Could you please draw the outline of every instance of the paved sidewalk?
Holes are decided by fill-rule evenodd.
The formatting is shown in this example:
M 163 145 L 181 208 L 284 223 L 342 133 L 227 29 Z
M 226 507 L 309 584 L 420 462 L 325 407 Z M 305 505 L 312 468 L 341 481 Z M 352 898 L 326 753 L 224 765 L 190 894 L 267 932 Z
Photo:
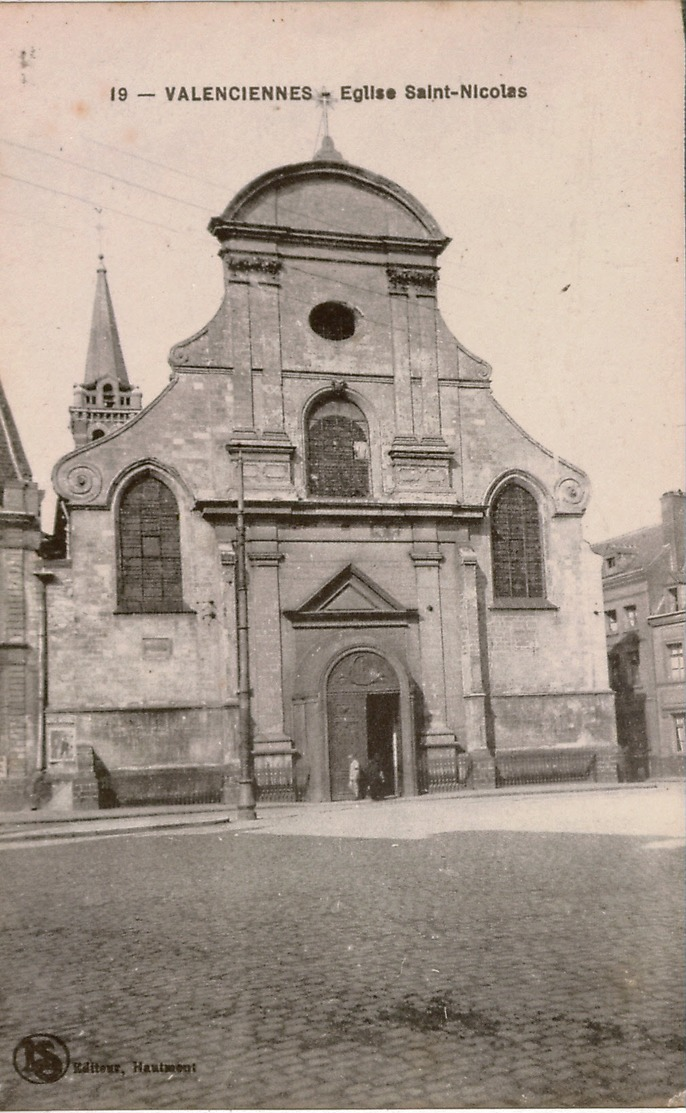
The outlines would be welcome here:
M 646 836 L 683 842 L 686 829 L 686 810 L 683 786 L 675 782 L 580 793 L 576 791 L 503 795 L 462 793 L 449 797 L 428 796 L 379 802 L 365 801 L 331 805 L 312 805 L 299 810 L 265 813 L 247 830 L 257 834 L 277 834 L 281 836 L 309 836 L 366 839 L 420 839 L 453 832 L 482 831 L 536 832 Z
M 285 803 L 258 803 L 256 821 L 238 817 L 235 806 L 221 804 L 126 808 L 71 813 L 46 810 L 0 813 L 0 844 L 128 834 L 230 825 L 232 831 L 246 830 L 255 833 L 366 838 L 423 838 L 436 833 L 464 830 L 538 830 L 617 834 L 644 834 L 683 839 L 685 826 L 684 790 L 682 782 L 649 782 L 631 785 L 557 785 L 463 792 L 374 801 L 307 804 Z
M 87 817 L 45 816 L 38 820 L 4 820 L 0 822 L 0 846 L 8 843 L 71 839 L 81 839 L 107 835 L 122 835 L 157 830 L 173 830 L 221 825 L 226 826 L 229 822 L 227 808 L 211 812 L 205 811 L 151 814 L 147 812 L 122 815 L 101 812 Z

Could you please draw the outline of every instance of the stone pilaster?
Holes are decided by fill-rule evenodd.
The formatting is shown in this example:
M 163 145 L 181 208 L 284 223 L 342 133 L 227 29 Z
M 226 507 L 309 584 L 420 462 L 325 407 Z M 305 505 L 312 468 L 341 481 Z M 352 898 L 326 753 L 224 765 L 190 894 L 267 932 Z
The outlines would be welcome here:
M 253 695 L 252 710 L 256 740 L 283 741 L 285 737 L 283 715 L 281 621 L 279 580 L 279 565 L 284 558 L 279 552 L 277 539 L 255 538 L 252 530 L 248 551 L 250 587 L 249 608 L 251 658 L 260 665 L 252 670 Z
M 399 351 L 399 369 L 404 372 L 404 359 L 407 358 L 408 368 L 408 385 L 413 375 L 421 378 L 421 420 L 414 419 L 411 431 L 417 435 L 421 424 L 421 437 L 433 443 L 441 437 L 439 402 L 436 326 L 436 291 L 437 273 L 434 267 L 403 265 L 387 266 L 387 273 L 393 313 L 393 303 L 403 298 L 405 302 L 405 319 L 409 318 L 409 329 L 405 329 L 409 339 L 407 356 L 401 347 Z M 394 350 L 397 336 L 401 340 L 402 332 L 394 329 Z M 398 433 L 409 431 L 398 423 Z
M 259 537 L 253 536 L 248 552 L 250 592 L 249 612 L 251 661 L 259 662 L 259 668 L 252 668 L 253 695 L 252 700 L 254 773 L 259 798 L 270 800 L 294 800 L 296 796 L 294 769 L 296 755 L 291 739 L 285 736 L 283 706 L 281 620 L 279 582 L 279 565 L 283 558 L 279 551 L 274 529 L 263 528 Z
M 231 326 L 233 377 L 233 400 L 234 432 L 248 433 L 254 430 L 254 408 L 252 374 L 252 358 L 250 337 L 249 280 L 242 270 L 229 270 L 228 292 Z
M 262 368 L 262 429 L 265 436 L 284 437 L 284 427 L 280 331 L 280 277 L 281 265 L 279 260 L 258 258 L 253 261 L 252 281 L 250 288 L 251 338 L 253 366 Z
M 422 415 L 423 439 L 430 443 L 442 443 L 439 400 L 436 324 L 437 309 L 435 287 L 435 282 L 433 288 L 421 287 L 417 290 L 416 297 L 418 310 L 419 332 L 418 340 L 422 355 Z
M 388 268 L 394 388 L 396 439 L 401 442 L 416 441 L 415 435 L 410 374 L 408 304 L 407 287 L 395 279 L 397 268 Z
M 442 437 L 439 404 L 436 322 L 436 272 L 433 267 L 387 266 L 392 328 L 396 423 L 396 435 L 389 454 L 393 464 L 394 486 L 399 493 L 424 501 L 449 498 L 454 501 L 451 470 L 454 464 L 453 454 Z M 418 397 L 413 400 L 413 383 L 419 387 Z
M 446 726 L 446 696 L 443 647 L 440 581 L 440 566 L 444 559 L 435 544 L 431 546 L 425 542 L 418 542 L 411 556 L 415 568 L 418 610 L 420 618 L 419 629 L 422 670 L 422 688 L 424 696 L 427 725 L 423 735 L 423 741 L 426 746 L 455 746 L 455 734 Z
M 477 582 L 477 560 L 475 552 L 469 547 L 459 548 L 459 560 L 461 576 L 461 640 L 462 644 L 461 663 L 465 716 L 466 750 L 481 750 L 486 748 L 485 695 L 483 680 L 482 661 L 479 632 Z
M 234 426 L 229 451 L 242 450 L 244 458 L 244 475 L 246 495 L 287 495 L 292 493 L 292 459 L 294 448 L 284 430 L 280 329 L 280 287 L 281 261 L 272 255 L 233 254 L 225 253 L 225 260 L 233 353 Z

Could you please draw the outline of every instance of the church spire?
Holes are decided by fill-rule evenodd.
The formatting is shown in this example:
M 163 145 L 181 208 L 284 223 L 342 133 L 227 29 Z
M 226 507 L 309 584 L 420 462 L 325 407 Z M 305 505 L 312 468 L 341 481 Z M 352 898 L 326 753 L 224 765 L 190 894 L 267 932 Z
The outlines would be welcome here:
M 123 355 L 103 257 L 99 255 L 95 296 L 86 362 L 84 381 L 75 387 L 73 404 L 70 408 L 70 426 L 77 448 L 107 435 L 140 411 L 142 404 L 141 392 L 130 384 Z
M 104 263 L 104 257 L 99 255 L 100 266 L 97 271 L 96 288 L 84 380 L 86 384 L 97 383 L 102 379 L 109 378 L 126 387 L 130 386 L 122 351 L 115 316 L 107 279 L 107 273 Z

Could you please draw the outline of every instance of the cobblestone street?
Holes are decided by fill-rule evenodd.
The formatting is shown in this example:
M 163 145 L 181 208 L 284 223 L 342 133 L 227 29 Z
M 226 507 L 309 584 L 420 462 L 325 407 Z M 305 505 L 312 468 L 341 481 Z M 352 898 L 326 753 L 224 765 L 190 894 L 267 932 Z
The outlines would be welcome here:
M 647 806 L 674 806 L 680 787 L 632 792 L 639 834 L 533 829 L 498 830 L 498 812 L 508 801 L 422 800 L 346 809 L 360 836 L 393 817 L 398 829 L 412 829 L 413 817 L 435 815 L 438 832 L 424 837 L 364 837 L 278 833 L 279 819 L 261 831 L 223 827 L 1 848 L 5 893 L 0 1105 L 3 1109 L 623 1106 L 664 1105 L 683 1089 L 683 850 L 678 841 L 640 821 Z M 73 1066 L 55 1085 L 36 1085 L 22 1080 L 12 1069 L 12 1050 L 22 1037 L 35 1032 L 54 1033 L 68 1044 Z M 133 1072 L 133 1062 L 195 1064 L 194 1072 Z M 626 793 L 593 793 L 595 809 L 626 809 Z M 554 814 L 555 798 L 530 798 L 519 812 Z M 75 1073 L 73 1062 L 121 1065 L 116 1074 Z M 589 806 L 581 793 L 558 797 L 561 815 Z M 464 830 L 442 829 L 459 808 Z

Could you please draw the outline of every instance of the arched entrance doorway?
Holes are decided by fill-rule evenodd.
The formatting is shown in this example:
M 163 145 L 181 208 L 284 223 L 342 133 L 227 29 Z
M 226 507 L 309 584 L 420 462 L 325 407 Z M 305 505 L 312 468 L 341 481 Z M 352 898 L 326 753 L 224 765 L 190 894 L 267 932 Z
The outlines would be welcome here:
M 336 663 L 329 676 L 327 686 L 327 723 L 331 800 L 350 799 L 349 772 L 351 757 L 357 758 L 363 769 L 374 760 L 383 774 L 383 794 L 388 795 L 400 794 L 402 782 L 402 750 L 400 732 L 400 687 L 397 675 L 386 659 L 377 652 L 365 649 L 351 652 Z

